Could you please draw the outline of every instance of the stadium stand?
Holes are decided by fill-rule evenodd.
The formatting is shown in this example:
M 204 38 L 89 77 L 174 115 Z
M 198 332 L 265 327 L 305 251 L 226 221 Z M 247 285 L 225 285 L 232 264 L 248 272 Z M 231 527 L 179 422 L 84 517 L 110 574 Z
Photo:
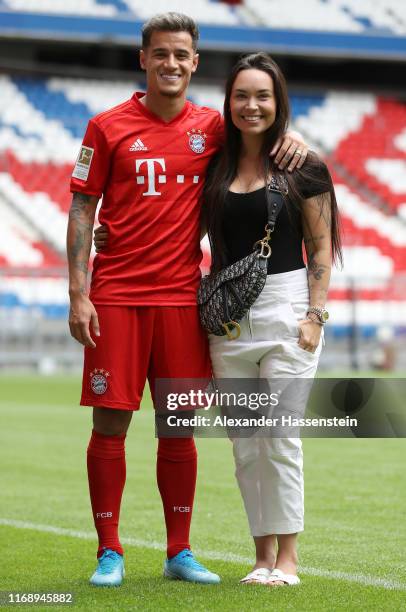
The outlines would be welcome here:
M 102 17 L 113 17 L 128 14 L 132 19 L 145 20 L 154 14 L 168 10 L 168 2 L 164 0 L 156 0 L 146 3 L 141 3 L 137 0 L 7 0 L 2 4 L 10 10 L 48 14 L 97 16 Z M 193 4 L 185 0 L 172 0 L 171 5 L 171 10 L 187 13 L 202 22 L 231 26 L 241 23 L 236 11 L 222 3 L 214 3 L 207 0 L 194 0 Z
M 287 55 L 307 54 L 313 56 L 380 58 L 384 57 L 398 60 L 406 58 L 405 17 L 405 4 L 400 0 L 383 0 L 355 2 L 351 0 L 283 0 L 246 0 L 237 4 L 220 2 L 215 0 L 172 0 L 170 4 L 165 0 L 151 0 L 144 4 L 137 0 L 1 0 L 0 5 L 0 33 L 5 32 L 9 36 L 26 37 L 42 41 L 46 39 L 102 42 L 108 39 L 118 45 L 139 43 L 143 20 L 158 12 L 170 9 L 183 11 L 197 19 L 201 27 L 201 48 L 238 51 L 262 49 L 272 52 L 281 52 Z
M 97 0 L 8 0 L 4 3 L 7 8 L 12 10 L 19 11 L 48 14 L 72 15 L 84 15 L 106 17 L 111 17 L 116 15 L 119 11 L 119 7 L 116 2 L 112 1 L 108 3 L 97 2 Z
M 216 3 L 205 0 L 194 0 L 192 4 L 186 0 L 174 0 L 171 4 L 171 10 L 177 11 L 189 14 L 199 22 L 229 26 L 233 26 L 241 23 L 236 11 L 222 3 Z M 169 9 L 167 0 L 153 0 L 153 2 L 144 3 L 140 3 L 136 0 L 124 0 L 134 14 L 143 21 L 158 13 L 164 12 Z
M 328 0 L 328 5 L 336 7 L 350 15 L 366 28 L 386 31 L 388 30 L 396 34 L 401 35 L 405 34 L 406 30 L 406 6 L 404 2 L 397 0 L 375 0 L 373 3 L 368 0 L 358 0 L 354 2 L 350 0 Z
M 404 3 L 397 0 L 358 0 L 354 2 L 350 0 L 290 0 L 245 0 L 241 2 L 218 2 L 210 0 L 196 0 L 192 3 L 187 0 L 171 0 L 170 10 L 184 12 L 191 15 L 201 23 L 229 26 L 241 25 L 252 26 L 262 26 L 278 29 L 324 31 L 354 33 L 395 34 L 402 35 L 406 33 L 406 8 Z M 11 11 L 55 15 L 78 15 L 111 18 L 119 18 L 125 15 L 131 19 L 144 20 L 157 13 L 168 10 L 168 0 L 151 0 L 147 3 L 142 3 L 137 0 L 2 0 L 0 7 Z
M 253 12 L 259 22 L 269 27 L 285 29 L 312 30 L 323 29 L 323 31 L 329 31 L 360 32 L 364 29 L 363 25 L 338 6 L 318 0 L 308 0 L 304 3 L 299 0 L 289 0 L 282 2 L 263 0 L 245 0 L 245 6 Z
M 353 276 L 361 279 L 357 284 L 357 295 L 360 300 L 359 319 L 369 334 L 378 324 L 388 297 L 388 288 L 394 273 L 406 274 L 406 227 L 398 209 L 406 200 L 406 184 L 398 169 L 405 166 L 406 111 L 402 103 L 367 94 L 329 92 L 320 95 L 295 92 L 291 96 L 293 123 L 327 160 L 333 171 L 343 220 L 346 264 L 344 271 L 334 271 L 331 292 L 331 307 L 336 333 L 344 333 L 349 324 L 351 291 Z M 46 276 L 46 270 L 63 265 L 66 220 L 71 197 L 68 190 L 69 178 L 87 121 L 92 115 L 126 99 L 140 84 L 136 82 L 116 82 L 59 78 L 12 78 L 4 75 L 1 79 L 3 95 L 0 102 L 0 212 L 8 238 L 0 247 L 1 266 L 10 268 L 24 266 L 41 270 Z M 62 307 L 61 292 L 64 282 L 59 280 L 58 291 L 38 294 L 35 288 L 35 280 L 28 284 L 23 277 L 6 283 L 6 299 L 2 290 L 2 303 L 39 304 L 53 313 L 66 314 Z M 398 327 L 406 327 L 405 296 L 392 291 L 391 306 L 385 310 L 386 320 Z M 191 87 L 191 99 L 200 104 L 210 101 L 210 105 L 221 108 L 223 99 L 221 87 Z M 203 268 L 210 264 L 206 246 Z M 46 302 L 55 295 L 57 302 Z

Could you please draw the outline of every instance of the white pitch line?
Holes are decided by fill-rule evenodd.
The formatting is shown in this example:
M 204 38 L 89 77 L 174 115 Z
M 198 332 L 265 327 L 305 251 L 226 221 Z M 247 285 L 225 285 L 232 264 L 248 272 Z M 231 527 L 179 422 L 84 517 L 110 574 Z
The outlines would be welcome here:
M 299 572 L 302 574 L 343 581 L 390 590 L 406 591 L 406 584 L 399 582 L 361 574 L 353 574 L 345 572 L 325 570 L 316 568 L 299 566 Z M 0 526 L 8 526 L 13 528 L 30 530 L 62 536 L 88 540 L 97 540 L 95 532 L 88 532 L 80 531 L 48 525 L 44 525 L 18 520 L 0 518 Z M 252 558 L 230 553 L 198 549 L 192 549 L 197 555 L 210 560 L 221 561 L 245 565 L 252 564 Z M 119 539 L 125 545 L 155 550 L 164 551 L 165 547 L 161 543 L 154 541 L 150 541 L 128 537 L 123 537 Z

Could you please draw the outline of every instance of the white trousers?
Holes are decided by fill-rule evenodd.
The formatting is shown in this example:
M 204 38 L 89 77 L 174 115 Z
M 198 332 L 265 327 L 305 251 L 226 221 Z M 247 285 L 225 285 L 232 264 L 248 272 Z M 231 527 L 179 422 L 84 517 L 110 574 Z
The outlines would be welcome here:
M 298 321 L 305 317 L 309 302 L 307 270 L 301 269 L 291 272 L 269 275 L 264 289 L 241 323 L 241 336 L 236 340 L 229 341 L 227 337 L 209 336 L 210 352 L 215 378 L 314 378 L 322 345 L 322 339 L 315 353 L 310 353 L 299 346 Z M 252 536 L 295 533 L 304 530 L 303 454 L 301 440 L 297 438 L 254 437 L 232 439 L 236 471 L 236 476 L 244 503 Z

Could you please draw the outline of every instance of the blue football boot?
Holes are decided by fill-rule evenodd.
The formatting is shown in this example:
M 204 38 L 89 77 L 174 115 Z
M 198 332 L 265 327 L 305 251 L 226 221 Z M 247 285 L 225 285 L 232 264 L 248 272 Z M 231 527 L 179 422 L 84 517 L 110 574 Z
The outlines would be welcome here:
M 184 549 L 174 557 L 165 561 L 164 568 L 164 576 L 168 578 L 175 579 L 204 584 L 216 584 L 220 583 L 220 578 L 218 575 L 211 572 L 199 563 L 194 557 L 190 549 Z
M 120 586 L 122 582 L 125 572 L 123 558 L 123 556 L 116 552 L 110 549 L 104 549 L 103 553 L 99 558 L 96 570 L 90 579 L 90 583 L 95 586 Z

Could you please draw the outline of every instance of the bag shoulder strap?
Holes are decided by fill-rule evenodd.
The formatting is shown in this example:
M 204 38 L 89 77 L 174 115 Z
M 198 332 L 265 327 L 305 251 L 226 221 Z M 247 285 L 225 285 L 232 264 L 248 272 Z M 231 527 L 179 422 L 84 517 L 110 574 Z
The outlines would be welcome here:
M 284 201 L 282 195 L 279 190 L 276 190 L 268 186 L 267 187 L 268 191 L 271 192 L 271 197 L 267 199 L 267 215 L 268 227 L 271 232 L 274 231 L 277 218 L 284 204 Z
M 283 206 L 284 202 L 283 198 L 279 190 L 276 190 L 267 185 L 266 189 L 273 193 L 270 197 L 266 197 L 267 205 L 267 223 L 265 227 L 265 236 L 254 244 L 253 249 L 258 251 L 258 256 L 265 259 L 269 258 L 271 254 L 271 248 L 269 243 L 273 232 L 274 231 L 277 218 Z

